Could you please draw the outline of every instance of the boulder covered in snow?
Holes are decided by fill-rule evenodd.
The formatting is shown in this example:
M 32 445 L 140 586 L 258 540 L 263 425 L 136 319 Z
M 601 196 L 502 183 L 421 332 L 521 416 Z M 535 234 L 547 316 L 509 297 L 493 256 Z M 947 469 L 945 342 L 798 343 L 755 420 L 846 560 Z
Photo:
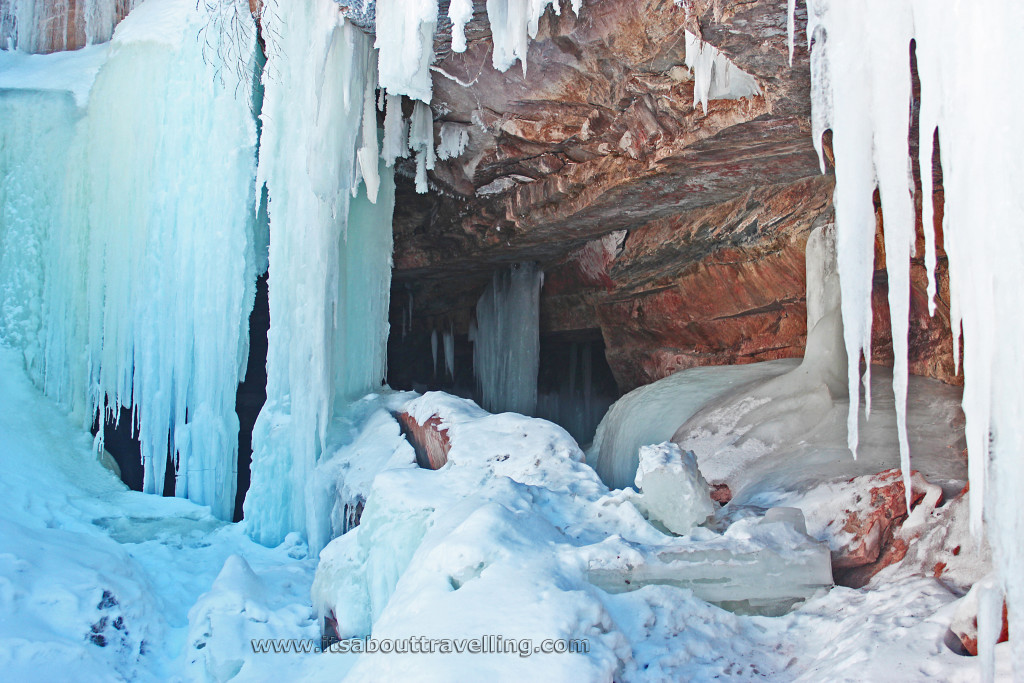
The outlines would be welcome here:
M 978 656 L 979 634 L 979 608 L 985 592 L 996 590 L 993 579 L 989 576 L 975 584 L 967 594 L 960 600 L 949 629 L 957 636 L 967 653 L 973 656 Z M 1005 600 L 1002 600 L 1001 619 L 1000 631 L 995 642 L 1000 643 L 1008 641 L 1008 612 Z
M 671 441 L 655 445 L 644 446 L 639 449 L 639 466 L 634 483 L 642 494 L 640 501 L 649 519 L 657 522 L 673 533 L 684 534 L 707 519 L 715 510 L 709 485 L 698 469 L 696 457 L 692 451 L 684 451 Z

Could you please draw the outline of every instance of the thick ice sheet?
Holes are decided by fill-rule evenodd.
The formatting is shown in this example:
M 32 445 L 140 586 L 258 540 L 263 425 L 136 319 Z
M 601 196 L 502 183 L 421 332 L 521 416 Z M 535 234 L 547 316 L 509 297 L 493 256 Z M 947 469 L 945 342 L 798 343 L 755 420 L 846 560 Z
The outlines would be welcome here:
M 613 404 L 599 425 L 592 445 L 587 454 L 587 462 L 593 466 L 606 484 L 614 489 L 632 486 L 637 469 L 639 447 L 646 445 L 661 443 L 670 439 L 679 427 L 697 411 L 712 400 L 730 391 L 755 381 L 777 376 L 794 368 L 799 362 L 794 359 L 737 366 L 705 367 L 683 370 L 658 381 L 631 391 Z
M 87 102 L 89 92 L 101 67 L 109 54 L 109 45 L 95 45 L 70 52 L 58 52 L 45 55 L 36 55 L 10 50 L 0 50 L 0 89 L 70 92 L 78 106 L 83 107 Z

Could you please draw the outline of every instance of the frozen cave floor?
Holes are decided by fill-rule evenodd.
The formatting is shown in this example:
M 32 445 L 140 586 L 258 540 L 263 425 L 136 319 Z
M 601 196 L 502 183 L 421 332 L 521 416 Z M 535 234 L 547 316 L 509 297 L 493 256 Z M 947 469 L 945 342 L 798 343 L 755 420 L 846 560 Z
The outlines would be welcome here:
M 670 550 L 759 542 L 758 530 L 720 534 L 701 527 L 684 536 L 669 536 L 647 523 L 624 491 L 607 491 L 566 432 L 549 423 L 512 414 L 488 415 L 468 402 L 435 393 L 413 400 L 407 409 L 420 419 L 438 413 L 452 443 L 447 465 L 438 471 L 419 469 L 389 410 L 398 397 L 368 397 L 364 433 L 326 456 L 338 475 L 351 467 L 362 450 L 377 452 L 376 476 L 365 476 L 363 523 L 326 546 L 318 563 L 296 534 L 274 549 L 251 542 L 242 524 L 225 524 L 189 501 L 131 492 L 92 455 L 92 438 L 31 385 L 17 353 L 0 347 L 4 391 L 0 395 L 0 668 L 10 680 L 53 680 L 73 673 L 78 680 L 336 680 L 347 672 L 353 680 L 448 680 L 534 676 L 538 680 L 980 680 L 977 660 L 955 654 L 945 643 L 960 594 L 915 566 L 893 565 L 864 589 L 824 588 L 783 616 L 740 615 L 703 601 L 686 587 L 653 584 L 619 592 L 604 591 L 589 580 L 594 566 L 638 565 Z M 333 653 L 255 654 L 251 638 L 314 639 L 319 642 L 321 612 L 334 612 L 344 636 L 462 638 L 501 634 L 508 638 L 588 638 L 589 654 L 356 655 Z M 996 647 L 1000 671 L 1007 671 L 1009 654 L 1004 644 Z M 786 544 L 781 531 L 762 542 Z

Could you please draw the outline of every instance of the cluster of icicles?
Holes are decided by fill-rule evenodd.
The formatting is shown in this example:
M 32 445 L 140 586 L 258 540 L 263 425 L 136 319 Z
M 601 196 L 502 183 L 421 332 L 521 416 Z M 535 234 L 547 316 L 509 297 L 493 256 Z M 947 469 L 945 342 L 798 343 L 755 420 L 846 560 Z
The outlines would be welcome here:
M 1012 0 L 982 0 L 968 4 L 954 0 L 808 0 L 807 36 L 811 51 L 814 142 L 821 154 L 823 131 L 831 129 L 836 171 L 835 203 L 844 328 L 851 397 L 857 397 L 861 378 L 857 359 L 870 357 L 873 258 L 876 227 L 872 194 L 876 187 L 881 197 L 895 365 L 894 374 L 903 473 L 909 477 L 910 461 L 905 422 L 911 258 L 915 248 L 915 205 L 909 146 L 912 89 L 910 55 L 913 46 L 920 81 L 919 140 L 925 253 L 930 309 L 935 312 L 936 233 L 934 226 L 932 164 L 936 131 L 940 146 L 944 190 L 943 245 L 949 261 L 950 304 L 955 356 L 964 370 L 972 525 L 977 535 L 986 527 L 1000 581 L 980 599 L 979 636 L 985 677 L 993 678 L 993 651 L 1004 594 L 1010 613 L 1015 669 L 1024 673 L 1024 628 L 1015 628 L 1024 612 L 1024 511 L 1017 499 L 1024 482 L 1024 357 L 1018 348 L 1024 329 L 1019 296 L 1024 287 L 1024 201 L 1024 130 L 1018 122 L 1021 105 L 1018 70 L 1024 62 L 1024 46 L 1015 29 L 1024 25 L 1024 6 Z M 857 449 L 857 400 L 851 400 L 849 435 L 851 449 Z M 791 55 L 797 2 L 789 0 Z M 963 358 L 958 357 L 962 332 Z

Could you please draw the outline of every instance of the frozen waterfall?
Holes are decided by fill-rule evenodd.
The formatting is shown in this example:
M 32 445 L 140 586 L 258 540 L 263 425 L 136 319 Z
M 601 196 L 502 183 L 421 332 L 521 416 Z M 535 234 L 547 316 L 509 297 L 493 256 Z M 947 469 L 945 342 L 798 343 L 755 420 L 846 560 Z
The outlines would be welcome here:
M 216 515 L 229 520 L 234 504 L 238 422 L 234 411 L 235 389 L 246 368 L 248 317 L 253 301 L 256 271 L 253 236 L 256 135 L 248 84 L 234 82 L 235 70 L 222 69 L 195 38 L 211 18 L 187 0 L 143 4 L 117 28 L 111 43 L 71 53 L 37 56 L 5 53 L 0 103 L 0 175 L 7 178 L 0 189 L 0 245 L 0 289 L 4 295 L 0 338 L 23 349 L 27 366 L 38 384 L 73 411 L 87 427 L 98 409 L 116 415 L 122 406 L 132 408 L 145 462 L 145 491 L 161 491 L 169 452 L 177 468 L 176 494 L 211 506 Z M 214 49 L 253 58 L 256 36 L 251 30 L 208 35 Z
M 390 227 L 394 202 L 393 171 L 379 159 L 376 120 L 376 111 L 377 61 L 371 38 L 343 20 L 332 0 L 319 0 L 307 3 L 268 2 L 263 18 L 269 36 L 267 65 L 264 74 L 265 99 L 258 181 L 269 189 L 271 230 L 269 294 L 271 323 L 269 337 L 267 402 L 254 428 L 253 478 L 244 509 L 250 533 L 262 543 L 276 545 L 291 531 L 314 532 L 316 503 L 306 486 L 326 445 L 335 407 L 380 387 L 384 374 L 392 240 Z

